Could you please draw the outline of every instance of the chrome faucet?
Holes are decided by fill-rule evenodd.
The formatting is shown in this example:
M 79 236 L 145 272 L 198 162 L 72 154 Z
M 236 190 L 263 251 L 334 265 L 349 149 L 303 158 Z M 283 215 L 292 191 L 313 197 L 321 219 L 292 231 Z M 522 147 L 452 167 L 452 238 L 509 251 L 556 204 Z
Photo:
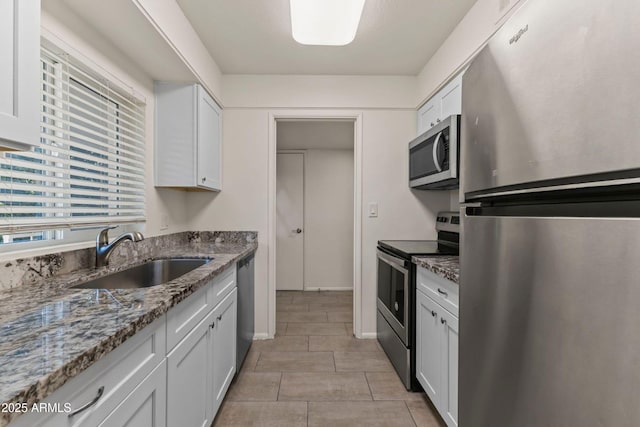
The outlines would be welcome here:
M 125 240 L 130 240 L 134 242 L 138 242 L 144 240 L 144 236 L 139 232 L 136 231 L 125 233 L 119 236 L 111 243 L 109 243 L 108 236 L 108 231 L 117 227 L 108 227 L 102 230 L 101 230 L 96 239 L 96 267 L 101 267 L 107 265 L 110 254 L 115 248 L 117 246 Z

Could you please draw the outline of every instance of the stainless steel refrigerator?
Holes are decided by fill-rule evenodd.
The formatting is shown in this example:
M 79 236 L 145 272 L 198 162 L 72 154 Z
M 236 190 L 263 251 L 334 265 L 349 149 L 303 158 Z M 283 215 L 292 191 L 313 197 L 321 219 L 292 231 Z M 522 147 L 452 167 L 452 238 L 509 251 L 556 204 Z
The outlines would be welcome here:
M 518 10 L 474 60 L 463 78 L 463 115 L 461 129 L 461 196 L 464 202 L 461 254 L 460 316 L 459 421 L 461 427 L 640 426 L 640 1 L 636 0 L 529 0 Z

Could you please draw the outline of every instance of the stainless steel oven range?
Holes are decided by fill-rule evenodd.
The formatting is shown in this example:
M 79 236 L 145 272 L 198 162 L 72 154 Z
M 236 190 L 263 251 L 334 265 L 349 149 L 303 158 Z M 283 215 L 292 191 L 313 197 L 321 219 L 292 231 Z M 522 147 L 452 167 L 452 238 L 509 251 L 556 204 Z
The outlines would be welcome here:
M 428 241 L 384 240 L 378 241 L 377 256 L 377 332 L 378 340 L 389 358 L 407 389 L 417 391 L 422 389 L 415 377 L 415 305 L 416 285 L 415 281 L 416 269 L 410 258 L 419 255 L 458 255 L 460 220 L 458 212 L 444 212 L 438 214 L 436 225 L 438 240 Z

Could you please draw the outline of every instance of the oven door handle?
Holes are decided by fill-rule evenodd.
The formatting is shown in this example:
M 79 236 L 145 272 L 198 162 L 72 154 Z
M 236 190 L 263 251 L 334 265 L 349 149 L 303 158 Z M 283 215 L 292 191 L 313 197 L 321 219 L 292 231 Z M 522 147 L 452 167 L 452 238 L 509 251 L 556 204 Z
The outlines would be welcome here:
M 401 271 L 407 275 L 409 270 L 404 266 L 404 260 L 393 256 L 379 250 L 378 251 L 378 258 L 382 260 L 393 267 Z

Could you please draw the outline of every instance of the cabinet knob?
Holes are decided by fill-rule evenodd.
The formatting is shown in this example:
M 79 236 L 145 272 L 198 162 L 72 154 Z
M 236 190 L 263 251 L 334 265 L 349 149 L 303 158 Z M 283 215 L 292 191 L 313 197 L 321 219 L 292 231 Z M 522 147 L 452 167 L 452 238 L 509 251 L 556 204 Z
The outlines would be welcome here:
M 397 301 L 395 302 L 394 303 L 394 308 L 396 312 L 399 310 L 399 306 Z
M 221 321 L 222 317 L 222 315 L 218 315 L 220 316 L 217 316 L 217 320 L 220 321 Z
M 439 123 L 442 121 L 440 119 L 436 119 L 436 122 Z
M 202 182 L 205 182 L 206 181 L 206 177 L 203 177 L 202 180 Z
M 215 327 L 215 322 L 213 322 L 208 326 L 212 329 Z
M 432 121 L 430 124 L 431 127 L 435 126 L 435 125 Z
M 437 290 L 438 292 L 446 297 L 448 296 L 448 293 L 444 291 L 439 288 Z
M 432 316 L 435 317 L 436 317 L 436 312 L 435 311 L 431 311 Z
M 442 324 L 446 324 L 446 319 L 442 318 L 441 317 L 441 322 Z

